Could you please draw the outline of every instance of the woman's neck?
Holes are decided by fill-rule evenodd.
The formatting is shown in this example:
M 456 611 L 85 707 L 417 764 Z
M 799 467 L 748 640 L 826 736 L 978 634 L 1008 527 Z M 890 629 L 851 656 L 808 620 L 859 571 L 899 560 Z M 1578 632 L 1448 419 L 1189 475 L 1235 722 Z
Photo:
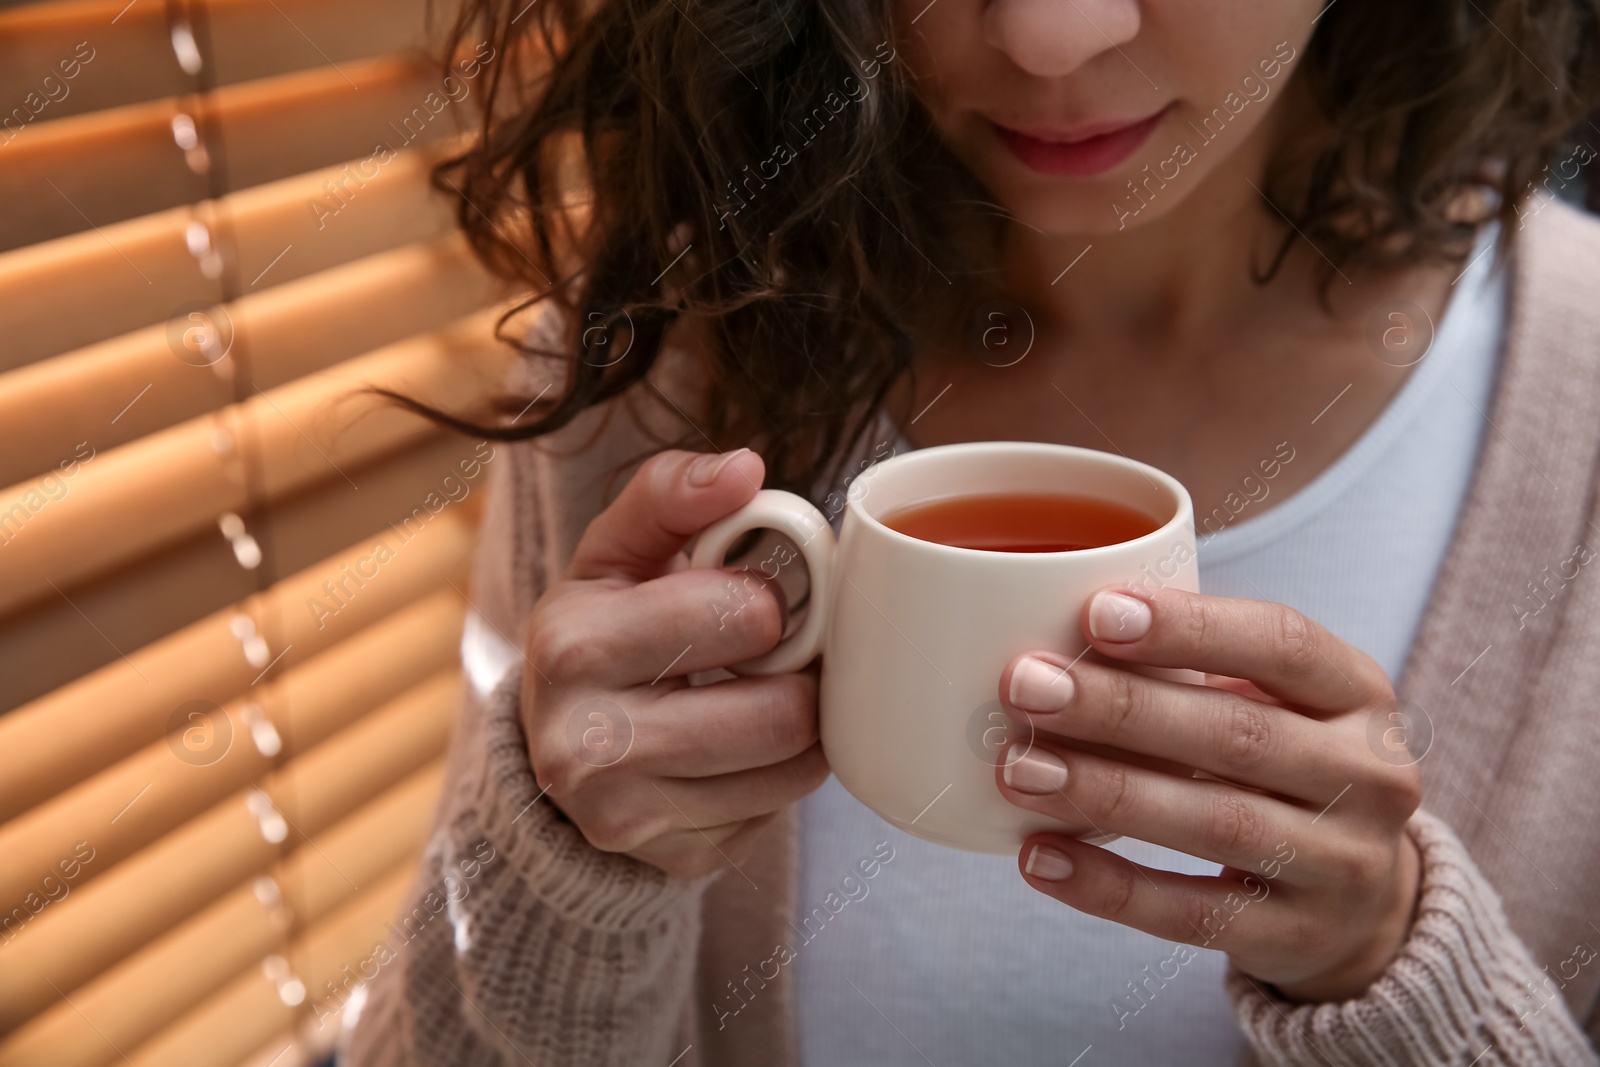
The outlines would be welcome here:
M 1020 220 L 1009 231 L 1001 258 L 1002 287 L 1034 318 L 1040 331 L 1090 349 L 1131 341 L 1162 347 L 1173 341 L 1226 331 L 1260 299 L 1260 287 L 1251 280 L 1251 265 L 1260 265 L 1280 239 L 1284 228 L 1259 196 L 1268 142 L 1264 124 L 1174 207 L 1149 222 L 1105 235 L 1044 235 Z M 1156 207 L 1160 196 L 1176 196 L 1176 189 L 1161 189 L 1153 183 L 1140 188 Z
M 1410 300 L 1436 325 L 1446 307 L 1455 270 L 1447 266 L 1384 274 L 1335 271 L 1322 299 L 1327 260 L 1262 199 L 1262 178 L 1272 133 L 1263 129 L 1162 218 L 1105 237 L 1047 237 L 1018 220 L 1002 254 L 1002 293 L 1013 308 L 1002 352 L 975 350 L 972 339 L 994 332 L 969 328 L 968 337 L 917 354 L 915 391 L 905 381 L 893 399 L 916 417 L 901 428 L 914 446 L 987 439 L 1032 439 L 1116 451 L 1165 469 L 1185 483 L 1199 508 L 1224 495 L 1244 471 L 1287 447 L 1298 457 L 1278 481 L 1278 500 L 1325 469 L 1371 424 L 1411 372 L 1371 350 L 1367 322 L 1387 301 Z M 1264 285 L 1254 280 L 1279 249 L 1286 234 L 1294 237 L 1275 276 Z

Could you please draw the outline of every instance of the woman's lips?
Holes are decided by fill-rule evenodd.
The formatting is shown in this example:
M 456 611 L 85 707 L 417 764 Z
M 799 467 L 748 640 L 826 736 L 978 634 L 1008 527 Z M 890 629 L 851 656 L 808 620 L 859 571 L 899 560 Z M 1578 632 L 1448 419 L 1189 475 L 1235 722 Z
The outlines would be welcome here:
M 1090 129 L 1088 137 L 1081 134 L 1052 137 L 1037 131 L 1032 134 L 993 124 L 1001 139 L 1023 164 L 1038 173 L 1054 176 L 1091 176 L 1110 170 L 1131 156 L 1146 140 L 1168 111 L 1164 109 L 1144 119 L 1111 128 Z

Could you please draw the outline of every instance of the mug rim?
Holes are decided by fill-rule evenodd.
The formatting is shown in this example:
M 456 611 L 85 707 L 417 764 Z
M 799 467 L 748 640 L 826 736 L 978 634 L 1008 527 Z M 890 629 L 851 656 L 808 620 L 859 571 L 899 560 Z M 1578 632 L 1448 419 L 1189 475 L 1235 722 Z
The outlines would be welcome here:
M 1155 529 L 1137 538 L 1089 548 L 1028 552 L 961 547 L 915 537 L 892 528 L 867 511 L 861 500 L 867 493 L 852 494 L 847 491 L 847 511 L 881 534 L 910 546 L 921 546 L 924 550 L 991 558 L 1055 560 L 1086 557 L 1120 551 L 1164 540 L 1186 524 L 1192 529 L 1192 500 L 1185 487 L 1175 477 L 1160 469 L 1122 455 L 1076 446 L 1044 442 L 997 440 L 992 441 L 959 442 L 916 449 L 878 461 L 855 478 L 854 484 L 867 484 L 876 472 L 880 475 L 895 466 L 949 452 L 975 453 L 992 452 L 1044 454 L 1095 463 L 1143 475 L 1171 494 L 1175 513 Z

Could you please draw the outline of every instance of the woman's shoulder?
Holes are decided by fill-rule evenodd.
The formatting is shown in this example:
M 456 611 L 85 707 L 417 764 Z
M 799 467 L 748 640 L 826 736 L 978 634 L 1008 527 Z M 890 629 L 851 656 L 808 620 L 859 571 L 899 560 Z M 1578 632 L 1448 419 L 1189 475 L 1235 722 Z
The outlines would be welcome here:
M 693 348 L 670 335 L 645 377 L 619 396 L 584 409 L 564 426 L 535 438 L 495 445 L 506 460 L 492 468 L 490 502 L 480 534 L 478 586 L 499 586 L 514 598 L 501 617 L 519 618 L 565 565 L 585 528 L 615 497 L 641 462 L 660 449 L 704 441 L 694 414 L 701 381 Z M 576 360 L 603 359 L 609 364 L 643 356 L 628 348 L 629 334 L 619 329 L 611 338 L 584 341 L 580 317 L 551 300 L 532 307 L 520 334 L 525 347 L 536 354 L 516 361 L 504 384 L 507 394 L 525 403 L 563 390 Z
M 1600 260 L 1600 218 L 1551 197 L 1541 197 L 1526 206 L 1510 253 L 1509 304 L 1496 406 L 1499 431 L 1515 436 L 1562 440 L 1568 448 L 1581 451 L 1597 443 L 1592 439 L 1600 420 Z M 1520 423 L 1513 429 L 1507 421 Z
M 1592 342 L 1600 333 L 1600 300 L 1595 299 L 1600 286 L 1600 218 L 1560 199 L 1545 194 L 1531 198 L 1523 208 L 1512 256 L 1513 270 L 1512 296 L 1517 313 L 1512 329 L 1549 332 L 1558 339 L 1575 342 L 1572 357 L 1586 357 L 1591 364 L 1600 359 L 1600 347 Z
M 523 347 L 533 354 L 515 362 L 505 384 L 509 395 L 528 401 L 548 398 L 566 388 L 571 375 L 581 363 L 610 370 L 630 361 L 650 360 L 647 373 L 619 395 L 587 407 L 561 428 L 532 440 L 520 452 L 540 454 L 585 480 L 590 472 L 630 466 L 630 461 L 680 441 L 698 439 L 697 397 L 704 382 L 704 363 L 699 357 L 702 333 L 691 324 L 673 324 L 653 357 L 636 346 L 634 331 L 626 313 L 607 315 L 577 311 L 555 300 L 543 300 L 530 308 L 520 335 Z

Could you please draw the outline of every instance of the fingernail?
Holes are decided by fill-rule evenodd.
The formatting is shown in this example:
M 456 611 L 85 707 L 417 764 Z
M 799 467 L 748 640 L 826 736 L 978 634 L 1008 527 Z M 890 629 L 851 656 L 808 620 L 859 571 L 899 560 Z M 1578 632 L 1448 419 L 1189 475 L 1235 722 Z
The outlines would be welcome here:
M 1049 881 L 1063 881 L 1072 874 L 1073 868 L 1071 860 L 1059 850 L 1041 845 L 1035 845 L 1031 852 L 1025 866 L 1025 870 L 1028 875 Z
M 1020 660 L 1013 671 L 1008 694 L 1010 703 L 1015 707 L 1026 711 L 1041 713 L 1062 711 L 1073 698 L 1075 690 L 1074 682 L 1065 669 L 1028 655 Z
M 1153 620 L 1149 606 L 1143 601 L 1128 595 L 1107 591 L 1095 593 L 1090 605 L 1089 622 L 1091 636 L 1098 639 L 1120 642 L 1130 642 L 1142 638 L 1149 632 Z
M 1051 753 L 1041 750 L 1031 750 L 1019 758 L 1007 760 L 1003 773 L 1003 779 L 1008 786 L 1020 792 L 1039 795 L 1057 792 L 1064 788 L 1068 780 L 1068 770 L 1064 762 Z
M 711 485 L 725 465 L 732 459 L 749 450 L 745 447 L 730 452 L 707 454 L 695 460 L 689 465 L 686 476 L 688 484 L 695 487 L 705 487 Z

